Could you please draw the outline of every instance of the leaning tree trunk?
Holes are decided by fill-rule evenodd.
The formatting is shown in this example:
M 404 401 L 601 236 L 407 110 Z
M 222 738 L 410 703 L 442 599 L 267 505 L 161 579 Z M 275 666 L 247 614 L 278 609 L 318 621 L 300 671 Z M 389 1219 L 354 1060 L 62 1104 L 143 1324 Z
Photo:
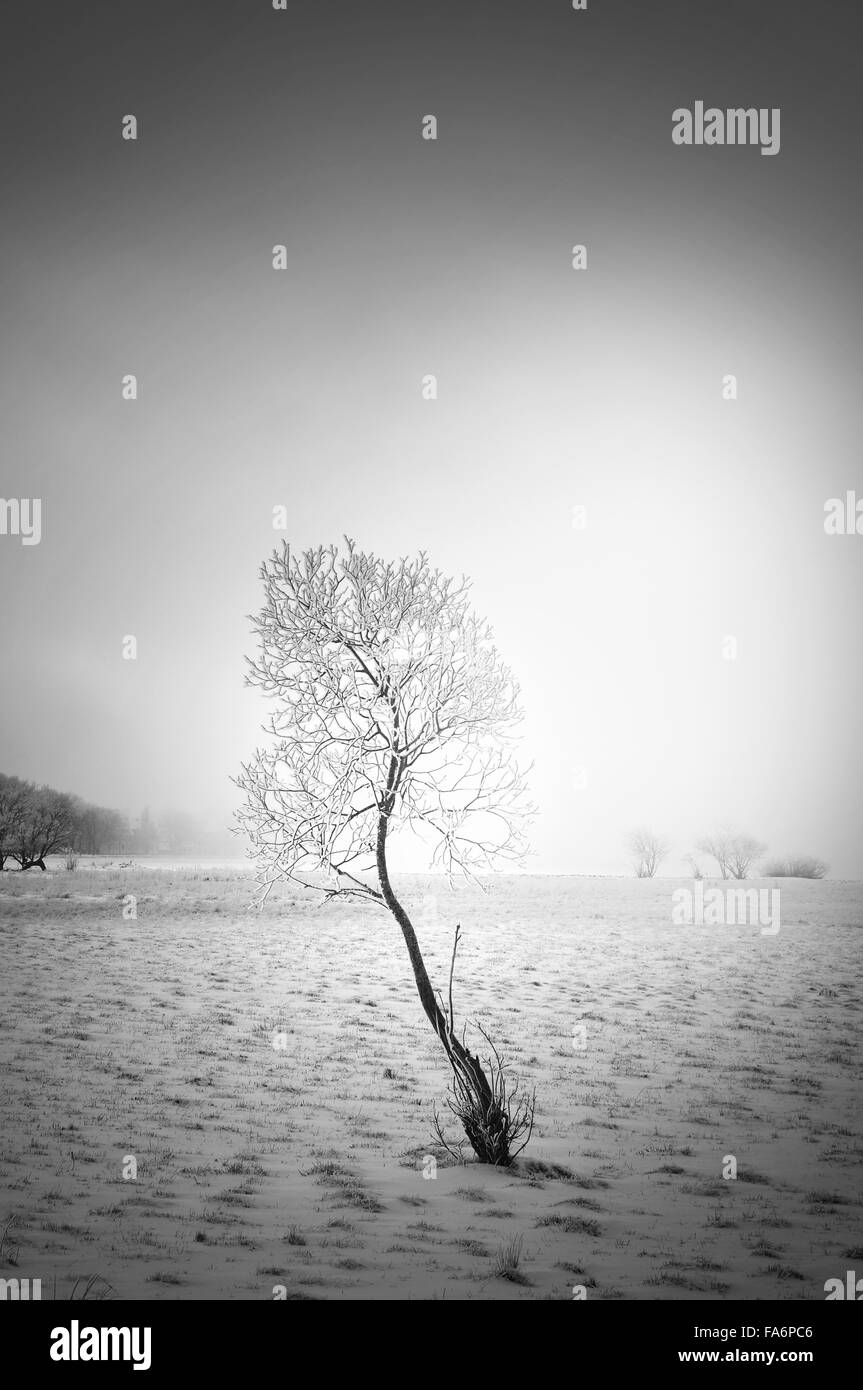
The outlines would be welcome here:
M 379 879 L 384 902 L 399 924 L 406 944 L 422 1006 L 445 1050 L 452 1069 L 455 1103 L 450 1102 L 450 1108 L 460 1119 L 469 1142 L 480 1161 L 503 1166 L 510 1165 L 515 1155 L 511 1142 L 526 1133 L 529 1139 L 533 1121 L 533 1103 L 523 1103 L 513 1114 L 499 1057 L 491 1083 L 479 1060 L 459 1040 L 454 1031 L 450 985 L 450 1011 L 448 1017 L 440 1007 L 429 978 L 414 929 L 406 911 L 394 893 L 389 878 L 386 857 L 388 811 L 379 818 L 376 856 Z M 438 1122 L 438 1135 L 449 1149 Z
M 394 893 L 389 878 L 385 852 L 387 831 L 387 818 L 383 814 L 379 820 L 377 840 L 377 868 L 384 901 L 400 926 L 408 951 L 420 999 L 424 1010 L 455 1068 L 462 1067 L 472 1078 L 480 1096 L 490 1105 L 492 1101 L 492 1090 L 479 1061 L 457 1040 L 436 998 L 422 956 L 414 928 L 404 908 Z
M 490 1080 L 480 1062 L 456 1036 L 452 997 L 452 978 L 459 935 L 457 927 L 451 967 L 448 1013 L 441 1007 L 430 982 L 413 926 L 403 906 L 394 893 L 389 877 L 386 856 L 386 846 L 389 818 L 395 807 L 399 784 L 406 765 L 404 756 L 393 750 L 390 760 L 385 791 L 380 801 L 376 846 L 376 863 L 383 902 L 398 922 L 406 944 L 422 1006 L 445 1050 L 452 1070 L 454 1099 L 448 1102 L 450 1109 L 461 1121 L 467 1138 L 480 1161 L 507 1167 L 530 1139 L 534 1120 L 535 1098 L 508 1094 L 508 1084 L 500 1057 L 484 1030 L 480 1029 L 494 1053 L 494 1061 L 489 1060 Z M 390 690 L 386 688 L 381 691 L 389 700 L 393 711 L 395 736 L 399 731 L 399 710 Z M 436 1116 L 437 1133 L 444 1146 L 449 1147 Z M 523 1140 L 516 1148 L 512 1141 Z

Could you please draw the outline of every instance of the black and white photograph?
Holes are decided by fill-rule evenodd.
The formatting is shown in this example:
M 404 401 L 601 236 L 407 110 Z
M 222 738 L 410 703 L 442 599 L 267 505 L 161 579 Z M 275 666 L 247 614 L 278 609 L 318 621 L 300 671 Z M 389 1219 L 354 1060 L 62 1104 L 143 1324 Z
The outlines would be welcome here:
M 149 1369 L 144 1305 L 328 1302 L 568 1303 L 569 1336 L 589 1336 L 594 1305 L 646 1305 L 688 1305 L 689 1341 L 668 1341 L 668 1360 L 813 1361 L 806 1319 L 824 1302 L 863 1300 L 863 1132 L 860 1107 L 863 931 L 863 599 L 861 9 L 834 0 L 89 0 L 11 0 L 2 11 L 0 279 L 0 1302 L 68 1304 L 31 1364 L 118 1359 Z

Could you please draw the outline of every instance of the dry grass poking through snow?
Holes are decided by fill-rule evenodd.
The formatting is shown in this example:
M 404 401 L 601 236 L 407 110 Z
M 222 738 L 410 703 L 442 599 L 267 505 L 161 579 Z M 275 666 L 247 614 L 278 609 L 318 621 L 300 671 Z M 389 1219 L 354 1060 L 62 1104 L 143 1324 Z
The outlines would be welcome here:
M 282 892 L 260 916 L 246 911 L 251 881 L 238 871 L 99 870 L 0 877 L 2 1124 L 0 1147 L 0 1276 L 39 1278 L 59 1291 L 97 1274 L 123 1298 L 269 1298 L 280 1284 L 291 1298 L 570 1299 L 577 1284 L 592 1298 L 815 1298 L 862 1255 L 858 1086 L 861 1043 L 860 963 L 863 885 L 826 882 L 782 885 L 783 926 L 774 938 L 750 928 L 685 928 L 671 925 L 671 881 L 541 878 L 497 880 L 488 896 L 439 888 L 437 917 L 420 907 L 434 881 L 404 881 L 435 980 L 445 983 L 454 921 L 465 929 L 455 1003 L 460 1016 L 478 1017 L 538 1094 L 537 1128 L 515 1172 L 448 1163 L 431 1141 L 431 1106 L 448 1084 L 443 1055 L 422 1015 L 400 936 L 388 916 Z M 122 896 L 138 895 L 138 921 L 121 920 Z M 723 1156 L 737 1157 L 737 1181 L 722 1180 Z M 123 1181 L 125 1155 L 138 1159 L 137 1181 Z M 426 1155 L 438 1156 L 437 1178 L 423 1178 Z M 573 1045 L 575 1024 L 585 1025 L 585 1049 Z

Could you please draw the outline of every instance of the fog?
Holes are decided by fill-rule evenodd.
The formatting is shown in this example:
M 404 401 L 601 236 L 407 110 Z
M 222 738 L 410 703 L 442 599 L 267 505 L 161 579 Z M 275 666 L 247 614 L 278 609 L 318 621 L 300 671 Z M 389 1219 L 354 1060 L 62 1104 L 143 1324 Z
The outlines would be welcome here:
M 778 854 L 802 849 L 825 858 L 833 876 L 863 877 L 860 619 L 863 538 L 825 534 L 824 503 L 863 483 L 859 460 L 859 177 L 841 103 L 851 101 L 851 49 L 838 31 L 816 51 L 806 85 L 781 56 L 792 35 L 755 22 L 744 4 L 725 5 L 710 52 L 688 29 L 688 6 L 631 4 L 589 11 L 598 38 L 586 52 L 567 6 L 538 26 L 521 5 L 429 6 L 425 29 L 395 4 L 371 15 L 345 4 L 292 17 L 256 8 L 185 5 L 167 47 L 161 27 L 170 5 L 57 7 L 37 96 L 24 70 L 11 74 L 0 97 L 12 143 L 4 157 L 0 495 L 43 499 L 40 544 L 0 536 L 0 768 L 126 810 L 182 808 L 212 827 L 228 823 L 239 796 L 230 780 L 260 740 L 266 702 L 243 684 L 262 559 L 285 537 L 295 550 L 352 536 L 360 546 L 394 558 L 423 548 L 443 571 L 472 576 L 476 601 L 523 686 L 524 749 L 539 810 L 528 867 L 545 872 L 624 872 L 626 832 L 644 821 L 671 838 L 675 872 L 700 834 L 722 823 L 754 833 Z M 671 141 L 671 111 L 700 99 L 782 109 L 782 152 L 767 160 L 754 148 L 680 148 Z M 125 112 L 139 118 L 138 141 L 120 138 Z M 425 113 L 438 116 L 438 140 L 420 138 Z M 138 400 L 121 399 L 126 373 L 137 375 Z M 587 246 L 587 269 L 572 269 L 573 245 Z M 422 399 L 424 375 L 437 376 L 438 399 Z M 287 246 L 287 270 L 272 269 L 275 244 Z M 726 375 L 737 377 L 738 399 L 722 399 Z M 274 507 L 287 507 L 287 529 L 273 529 Z

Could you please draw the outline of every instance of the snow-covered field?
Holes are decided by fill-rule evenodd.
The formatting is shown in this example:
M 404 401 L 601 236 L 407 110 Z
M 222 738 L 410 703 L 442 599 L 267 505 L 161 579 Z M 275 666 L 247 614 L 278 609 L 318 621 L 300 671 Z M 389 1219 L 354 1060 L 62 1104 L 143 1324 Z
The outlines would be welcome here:
M 863 1266 L 859 1102 L 863 883 L 782 883 L 782 929 L 673 925 L 671 895 L 680 880 L 519 877 L 494 880 L 487 895 L 427 879 L 402 879 L 435 984 L 445 987 L 454 923 L 465 932 L 455 990 L 456 1016 L 479 1019 L 537 1094 L 537 1125 L 531 1144 L 513 1171 L 452 1163 L 433 1140 L 431 1106 L 446 1094 L 446 1061 L 420 1007 L 400 933 L 386 912 L 284 890 L 260 914 L 248 910 L 252 880 L 238 868 L 86 867 L 73 872 L 3 874 L 0 883 L 2 1130 L 0 1145 L 0 1277 L 41 1278 L 44 1296 L 69 1297 L 76 1280 L 99 1276 L 89 1296 L 109 1289 L 122 1298 L 324 1298 L 572 1299 L 575 1288 L 591 1299 L 824 1299 L 824 1281 Z M 496 1274 L 499 1251 L 521 1237 L 520 1260 Z M 137 919 L 123 920 L 127 894 L 137 898 Z

